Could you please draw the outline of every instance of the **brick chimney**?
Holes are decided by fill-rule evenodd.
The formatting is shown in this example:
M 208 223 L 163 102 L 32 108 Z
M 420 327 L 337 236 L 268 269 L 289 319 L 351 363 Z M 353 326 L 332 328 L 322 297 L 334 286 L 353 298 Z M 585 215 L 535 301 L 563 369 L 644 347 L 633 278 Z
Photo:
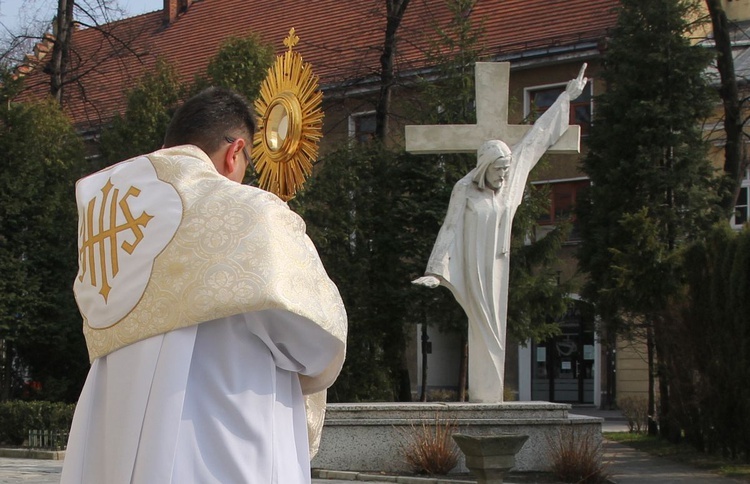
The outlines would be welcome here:
M 163 20 L 165 24 L 170 24 L 176 21 L 179 16 L 186 12 L 194 0 L 163 0 Z

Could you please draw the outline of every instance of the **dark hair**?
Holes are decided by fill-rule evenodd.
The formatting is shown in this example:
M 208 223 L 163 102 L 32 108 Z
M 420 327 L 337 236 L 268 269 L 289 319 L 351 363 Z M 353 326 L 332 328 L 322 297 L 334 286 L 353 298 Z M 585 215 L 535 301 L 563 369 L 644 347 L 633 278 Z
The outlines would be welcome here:
M 255 115 L 252 107 L 245 98 L 231 90 L 217 87 L 211 87 L 202 91 L 185 102 L 175 113 L 167 129 L 164 141 L 165 148 L 186 144 L 196 145 L 209 155 L 214 153 L 225 141 L 226 136 L 239 137 L 246 137 L 248 144 L 252 145 L 252 140 L 256 127 Z

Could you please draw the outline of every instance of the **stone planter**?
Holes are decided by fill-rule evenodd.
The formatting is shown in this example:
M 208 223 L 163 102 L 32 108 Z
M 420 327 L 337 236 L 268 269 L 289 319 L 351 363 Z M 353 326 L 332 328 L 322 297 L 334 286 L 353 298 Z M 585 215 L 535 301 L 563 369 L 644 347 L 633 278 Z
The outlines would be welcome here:
M 511 434 L 483 436 L 473 436 L 454 433 L 453 438 L 465 456 L 465 465 L 478 479 L 478 484 L 501 484 L 505 475 L 515 466 L 515 457 L 528 439 L 528 435 L 517 435 Z

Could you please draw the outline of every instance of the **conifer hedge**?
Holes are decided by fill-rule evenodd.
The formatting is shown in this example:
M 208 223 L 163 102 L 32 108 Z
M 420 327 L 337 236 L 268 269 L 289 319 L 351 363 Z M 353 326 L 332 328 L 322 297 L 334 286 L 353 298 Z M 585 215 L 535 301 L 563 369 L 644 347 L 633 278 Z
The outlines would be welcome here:
M 59 402 L 37 401 L 23 401 L 17 400 L 13 401 L 0 402 L 0 445 L 21 445 L 28 437 L 29 430 L 48 430 L 68 432 L 71 426 L 75 405 Z
M 684 251 L 683 268 L 686 282 L 684 295 L 675 305 L 672 333 L 674 359 L 669 363 L 673 409 L 687 440 L 699 449 L 741 460 L 750 460 L 750 358 L 750 227 L 736 233 L 723 223 L 704 241 L 693 244 Z

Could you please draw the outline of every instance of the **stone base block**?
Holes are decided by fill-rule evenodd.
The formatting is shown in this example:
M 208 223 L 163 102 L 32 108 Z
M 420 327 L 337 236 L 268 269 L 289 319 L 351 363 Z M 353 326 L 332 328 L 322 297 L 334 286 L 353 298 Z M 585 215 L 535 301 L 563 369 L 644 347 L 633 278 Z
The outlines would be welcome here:
M 569 415 L 570 405 L 544 402 L 509 402 L 497 404 L 463 403 L 392 403 L 330 404 L 328 408 L 319 452 L 312 462 L 313 468 L 337 470 L 362 471 L 409 472 L 409 467 L 403 455 L 403 446 L 411 433 L 421 431 L 423 425 L 434 425 L 436 418 L 456 422 L 456 432 L 468 435 L 520 434 L 529 436 L 528 440 L 516 456 L 514 471 L 548 471 L 549 465 L 547 454 L 547 439 L 553 439 L 565 428 L 575 426 L 580 430 L 590 430 L 601 440 L 601 418 L 573 415 Z M 468 472 L 462 455 L 454 472 Z

